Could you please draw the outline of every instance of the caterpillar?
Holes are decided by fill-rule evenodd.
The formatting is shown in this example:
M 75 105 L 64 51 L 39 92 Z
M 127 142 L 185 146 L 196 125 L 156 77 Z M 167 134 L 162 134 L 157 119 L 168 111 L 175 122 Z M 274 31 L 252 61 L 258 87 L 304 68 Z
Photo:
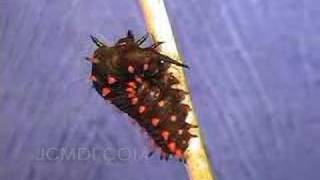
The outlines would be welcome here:
M 181 161 L 186 162 L 185 152 L 188 147 L 190 139 L 197 136 L 190 133 L 188 129 L 198 127 L 186 122 L 186 118 L 190 110 L 190 106 L 182 103 L 187 92 L 172 86 L 181 82 L 171 73 L 167 71 L 172 64 L 182 68 L 189 68 L 188 66 L 173 59 L 157 51 L 157 47 L 163 42 L 156 42 L 150 46 L 146 47 L 140 47 L 148 39 L 148 33 L 136 40 L 131 30 L 128 30 L 127 35 L 116 42 L 114 46 L 109 46 L 99 40 L 95 37 L 91 35 L 91 39 L 97 47 L 92 56 L 86 58 L 92 63 L 92 68 L 90 78 L 94 88 L 104 99 L 112 104 L 135 120 L 147 133 L 152 139 L 154 146 L 160 149 L 160 160 L 164 159 L 168 160 L 171 156 Z M 151 156 L 155 150 L 152 150 L 148 156 Z

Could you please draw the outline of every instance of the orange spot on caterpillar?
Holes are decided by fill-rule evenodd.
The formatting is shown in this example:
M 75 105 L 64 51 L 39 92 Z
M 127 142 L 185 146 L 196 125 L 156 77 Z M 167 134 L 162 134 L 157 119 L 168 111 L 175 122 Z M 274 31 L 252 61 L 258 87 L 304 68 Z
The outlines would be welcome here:
M 132 81 L 130 82 L 128 82 L 128 86 L 132 87 L 133 88 L 137 88 L 136 83 Z
M 175 122 L 177 119 L 178 118 L 174 115 L 173 114 L 170 118 L 171 121 Z
M 136 92 L 135 91 L 133 88 L 129 87 L 125 89 L 127 90 L 126 91 L 130 93 Z
M 131 98 L 136 97 L 135 93 L 129 93 L 128 96 L 128 98 Z
M 138 100 L 138 98 L 136 97 L 132 99 L 131 100 L 131 104 L 133 105 L 137 104 Z
M 170 142 L 167 146 L 171 152 L 175 152 L 176 148 L 176 143 L 174 142 Z
M 161 107 L 163 107 L 165 103 L 162 99 L 161 101 L 158 102 L 158 106 Z
M 152 125 L 155 127 L 159 124 L 160 120 L 159 118 L 152 118 L 151 121 Z
M 155 93 L 158 93 L 154 91 L 150 91 L 150 96 L 152 97 L 156 97 L 158 95 Z
M 133 73 L 134 73 L 135 70 L 133 66 L 129 65 L 128 68 L 128 72 Z
M 104 97 L 108 95 L 111 91 L 112 90 L 108 88 L 106 87 L 102 89 L 102 96 L 104 96 Z
M 111 76 L 108 76 L 107 80 L 108 84 L 113 84 L 117 81 L 115 77 Z
M 155 94 L 154 90 L 153 92 L 152 90 L 150 93 L 150 96 L 154 96 Z
M 138 112 L 141 114 L 141 113 L 145 112 L 146 108 L 145 106 L 139 106 Z
M 176 159 L 177 158 L 181 158 L 182 156 L 182 151 L 180 149 L 176 149 L 175 154 Z
M 135 76 L 135 81 L 139 83 L 142 83 L 143 82 L 141 78 L 137 76 Z
M 163 131 L 162 130 L 161 135 L 165 140 L 168 140 L 168 138 L 170 134 L 168 131 Z
M 144 64 L 143 67 L 143 68 L 145 71 L 148 70 L 149 66 L 148 64 Z

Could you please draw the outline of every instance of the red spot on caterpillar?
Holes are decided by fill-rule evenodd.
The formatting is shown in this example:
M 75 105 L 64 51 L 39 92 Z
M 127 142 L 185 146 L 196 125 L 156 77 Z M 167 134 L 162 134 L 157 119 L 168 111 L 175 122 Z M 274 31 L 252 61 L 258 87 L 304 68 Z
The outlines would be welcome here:
M 136 75 L 135 80 L 136 82 L 141 83 L 143 82 L 141 78 L 137 76 Z
M 112 91 L 108 88 L 106 87 L 102 89 L 102 96 L 106 96 Z
M 137 86 L 135 82 L 131 81 L 132 82 L 128 82 L 128 86 L 129 86 L 133 88 L 137 88 Z
M 171 121 L 175 122 L 177 119 L 178 118 L 174 115 L 173 114 L 170 118 Z
M 129 65 L 128 68 L 128 72 L 133 73 L 134 73 L 135 70 L 133 66 Z
M 176 148 L 176 143 L 174 142 L 170 142 L 170 144 L 169 142 L 167 146 L 171 152 L 175 152 Z
M 126 91 L 130 93 L 136 92 L 135 91 L 133 88 L 129 87 L 125 89 L 127 90 Z
M 158 106 L 161 107 L 163 107 L 165 103 L 162 99 L 161 101 L 158 102 Z
M 178 148 L 175 152 L 176 159 L 177 158 L 181 158 L 182 156 L 182 151 L 179 149 Z
M 146 108 L 145 106 L 139 106 L 138 112 L 141 114 L 145 112 Z
M 133 92 L 134 93 L 129 93 L 128 96 L 128 98 L 131 98 L 136 97 L 135 93 Z
M 131 99 L 131 103 L 132 105 L 136 105 L 138 102 L 138 98 L 136 97 Z
M 115 77 L 111 76 L 108 76 L 107 80 L 108 84 L 113 84 L 117 81 Z
M 143 67 L 143 68 L 145 71 L 148 70 L 149 66 L 148 64 L 144 64 Z
M 155 127 L 159 124 L 160 120 L 159 118 L 152 118 L 151 121 L 153 126 Z
M 168 131 L 165 130 L 161 132 L 161 136 L 162 136 L 164 140 L 168 140 L 168 138 L 170 134 Z

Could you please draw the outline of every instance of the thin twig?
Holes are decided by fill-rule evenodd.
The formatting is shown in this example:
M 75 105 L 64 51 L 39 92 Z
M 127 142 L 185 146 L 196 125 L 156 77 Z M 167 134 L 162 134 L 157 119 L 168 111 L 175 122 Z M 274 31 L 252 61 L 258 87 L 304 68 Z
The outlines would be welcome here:
M 139 0 L 140 4 L 147 26 L 148 30 L 152 37 L 155 42 L 164 42 L 160 47 L 161 53 L 165 54 L 174 59 L 181 62 L 182 60 L 177 48 L 174 38 L 170 23 L 163 0 Z M 196 128 L 192 133 L 197 135 L 199 138 L 192 138 L 188 149 L 186 153 L 187 159 L 187 168 L 189 175 L 190 179 L 195 180 L 215 180 L 212 167 L 206 153 L 206 149 L 203 143 L 203 138 L 200 131 L 200 128 Z M 189 92 L 187 82 L 182 68 L 171 68 L 170 71 L 179 79 L 181 83 L 178 87 L 188 92 Z M 198 121 L 194 111 L 194 107 L 187 117 L 187 121 L 192 124 L 198 125 Z M 183 102 L 191 106 L 192 108 L 192 104 L 190 96 Z

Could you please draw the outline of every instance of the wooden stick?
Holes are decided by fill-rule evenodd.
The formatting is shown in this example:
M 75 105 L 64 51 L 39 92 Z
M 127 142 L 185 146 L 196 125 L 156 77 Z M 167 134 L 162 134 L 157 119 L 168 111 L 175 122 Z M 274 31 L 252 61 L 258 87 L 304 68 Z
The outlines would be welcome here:
M 181 62 L 182 60 L 177 48 L 171 27 L 170 23 L 163 0 L 139 0 L 140 4 L 147 26 L 148 30 L 152 37 L 155 42 L 164 42 L 160 47 L 160 52 L 176 60 Z M 187 165 L 186 165 L 190 179 L 195 180 L 214 180 L 213 169 L 211 168 L 209 159 L 208 159 L 200 130 L 200 128 L 196 128 L 191 132 L 199 137 L 191 139 L 189 148 L 188 148 L 186 153 L 187 161 Z M 175 76 L 179 79 L 181 83 L 178 87 L 185 90 L 189 93 L 187 82 L 184 73 L 183 68 L 174 67 L 170 69 L 170 72 L 173 72 Z M 188 96 L 184 102 L 189 105 L 192 109 L 187 118 L 187 122 L 193 124 L 198 125 L 198 121 L 195 114 L 192 104 L 190 96 Z

